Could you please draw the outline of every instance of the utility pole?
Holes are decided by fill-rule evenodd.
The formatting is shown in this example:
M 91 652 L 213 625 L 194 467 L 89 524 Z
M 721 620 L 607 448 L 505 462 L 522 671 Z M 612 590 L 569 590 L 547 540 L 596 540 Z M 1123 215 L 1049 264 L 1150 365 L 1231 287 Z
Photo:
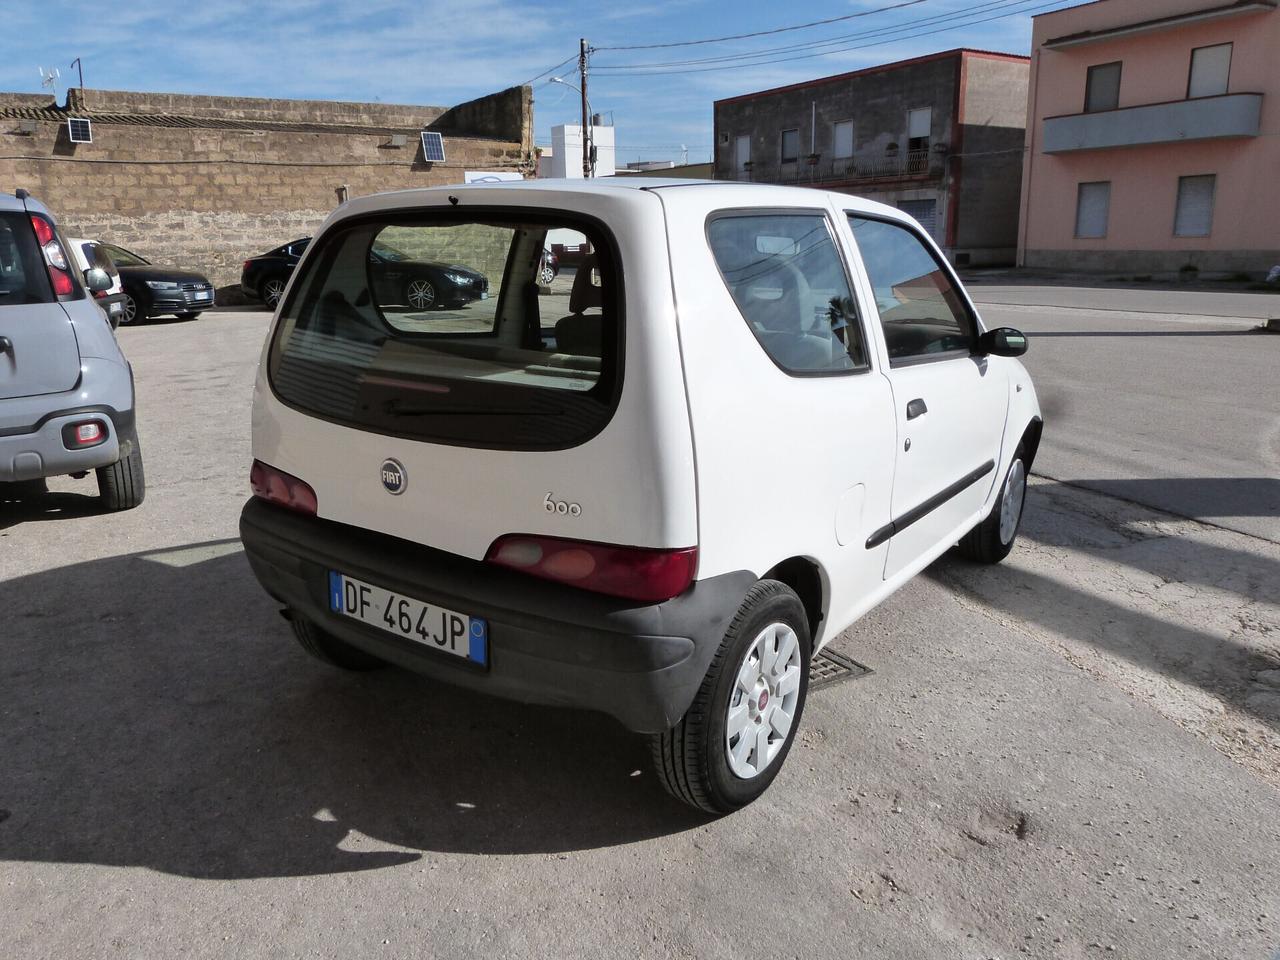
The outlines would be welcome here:
M 83 77 L 83 72 L 81 58 L 77 57 L 70 66 L 78 68 L 79 80 L 79 86 L 82 92 L 84 88 Z
M 590 178 L 592 174 L 591 151 L 591 142 L 592 138 L 589 134 L 589 107 L 587 95 L 588 46 L 586 38 L 581 38 L 579 62 L 582 122 L 583 178 Z

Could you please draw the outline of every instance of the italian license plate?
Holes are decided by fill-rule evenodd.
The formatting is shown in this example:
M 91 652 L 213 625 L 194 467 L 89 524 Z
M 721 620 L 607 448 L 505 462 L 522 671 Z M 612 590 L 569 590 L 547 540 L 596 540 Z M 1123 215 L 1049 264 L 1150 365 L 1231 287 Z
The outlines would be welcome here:
M 197 291 L 195 295 L 196 300 L 197 299 L 205 300 L 213 298 L 213 290 L 204 290 L 202 291 Z
M 415 599 L 334 571 L 329 572 L 329 602 L 331 611 L 446 654 L 456 656 L 481 665 L 488 665 L 487 621 Z
M 108 311 L 111 315 L 119 313 L 122 311 L 122 303 L 118 302 L 114 302 L 108 305 Z

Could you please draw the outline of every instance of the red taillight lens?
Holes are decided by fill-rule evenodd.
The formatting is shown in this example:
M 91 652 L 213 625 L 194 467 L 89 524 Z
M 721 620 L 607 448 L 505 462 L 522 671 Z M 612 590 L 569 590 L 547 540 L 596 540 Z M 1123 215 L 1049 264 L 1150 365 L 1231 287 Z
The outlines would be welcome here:
M 251 261 L 247 260 L 243 262 L 242 272 L 246 272 L 249 270 Z
M 251 490 L 254 496 L 269 502 L 277 504 L 304 514 L 313 515 L 317 514 L 317 499 L 313 489 L 306 483 L 300 479 L 254 459 L 251 469 L 250 480 Z
M 55 239 L 51 225 L 42 217 L 32 214 L 30 219 L 41 248 Z
M 493 542 L 486 555 L 486 562 L 591 591 L 643 602 L 658 602 L 679 595 L 692 584 L 697 562 L 697 547 L 668 550 L 619 546 L 533 535 L 506 535 Z
M 31 213 L 30 220 L 46 261 L 47 271 L 55 293 L 58 297 L 71 295 L 74 289 L 69 272 L 67 258 L 55 236 L 51 224 L 42 217 Z

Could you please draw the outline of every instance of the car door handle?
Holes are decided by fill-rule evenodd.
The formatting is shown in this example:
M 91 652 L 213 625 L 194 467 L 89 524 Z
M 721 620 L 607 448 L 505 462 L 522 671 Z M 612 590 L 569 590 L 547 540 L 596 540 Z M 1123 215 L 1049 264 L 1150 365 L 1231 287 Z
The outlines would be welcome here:
M 13 342 L 6 336 L 0 336 L 0 354 L 7 353 L 13 353 Z
M 923 399 L 919 398 L 910 401 L 907 406 L 906 411 L 907 420 L 913 420 L 926 413 L 928 409 Z

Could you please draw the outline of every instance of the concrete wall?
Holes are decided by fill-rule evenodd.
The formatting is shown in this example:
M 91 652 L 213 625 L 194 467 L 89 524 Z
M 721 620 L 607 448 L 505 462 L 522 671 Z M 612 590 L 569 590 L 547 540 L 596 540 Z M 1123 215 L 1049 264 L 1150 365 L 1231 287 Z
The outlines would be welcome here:
M 805 83 L 716 102 L 714 107 L 716 134 L 714 161 L 716 179 L 735 179 L 733 148 L 737 135 L 751 135 L 751 180 L 767 182 L 794 178 L 794 169 L 804 165 L 811 146 L 825 159 L 833 156 L 833 126 L 836 121 L 854 120 L 855 159 L 868 163 L 884 160 L 891 143 L 903 154 L 907 149 L 907 118 L 909 109 L 932 107 L 932 143 L 950 143 L 955 104 L 959 53 L 883 70 L 867 71 Z M 800 134 L 800 164 L 781 164 L 781 130 L 798 127 Z M 814 103 L 817 114 L 816 129 L 812 123 Z
M 1029 63 L 1023 57 L 958 50 L 716 102 L 714 172 L 716 179 L 736 179 L 734 145 L 741 134 L 752 136 L 750 181 L 795 182 L 850 193 L 893 205 L 910 200 L 935 200 L 937 215 L 936 237 L 952 259 L 972 265 L 1012 263 L 1015 253 Z M 926 168 L 919 174 L 896 176 L 865 176 L 863 172 L 895 155 L 904 157 L 908 151 L 907 120 L 910 109 L 932 107 L 930 147 Z M 834 122 L 853 120 L 855 174 L 841 178 L 839 168 L 832 168 Z M 799 128 L 802 158 L 798 164 L 780 164 L 781 130 Z M 814 178 L 805 180 L 812 130 L 814 150 L 821 155 Z M 816 103 L 817 125 L 811 122 Z
M 1029 79 L 1028 61 L 966 55 L 964 90 L 959 138 L 951 169 L 957 184 L 954 248 L 968 254 L 968 264 L 974 266 L 1013 262 L 1017 242 L 1020 189 L 1025 140 L 1025 116 Z
M 1254 12 L 1053 49 L 1041 47 L 1046 40 L 1222 6 L 1218 0 L 1106 0 L 1034 18 L 1032 88 L 1028 111 L 1029 150 L 1024 173 L 1019 260 L 1029 266 L 1110 271 L 1164 272 L 1194 263 L 1199 269 L 1263 273 L 1280 258 L 1280 193 L 1272 188 L 1280 162 L 1280 77 L 1274 61 L 1280 48 L 1280 11 Z M 1122 60 L 1119 109 L 1186 98 L 1191 51 L 1197 47 L 1227 42 L 1233 43 L 1228 93 L 1262 92 L 1261 118 L 1258 137 L 1202 140 L 1045 154 L 1042 149 L 1045 118 L 1082 113 L 1088 66 Z M 1217 176 L 1212 230 L 1209 237 L 1175 237 L 1174 222 L 1179 177 L 1208 174 Z M 1074 237 L 1078 184 L 1109 180 L 1112 189 L 1106 237 Z
M 25 187 L 51 207 L 67 234 L 107 239 L 156 260 L 204 270 L 219 288 L 237 284 L 243 259 L 312 232 L 338 203 L 336 189 L 345 185 L 350 195 L 461 182 L 466 169 L 530 171 L 532 160 L 531 91 L 525 86 L 450 109 L 442 107 L 149 94 L 97 90 L 73 91 L 66 108 L 49 107 L 48 97 L 0 93 L 0 188 Z M 447 163 L 425 162 L 417 133 L 426 127 L 441 129 L 445 136 Z M 93 119 L 93 144 L 70 144 L 64 116 L 85 114 Z M 28 137 L 17 132 L 21 119 L 35 120 L 37 131 Z M 407 136 L 406 147 L 389 146 L 394 134 Z

